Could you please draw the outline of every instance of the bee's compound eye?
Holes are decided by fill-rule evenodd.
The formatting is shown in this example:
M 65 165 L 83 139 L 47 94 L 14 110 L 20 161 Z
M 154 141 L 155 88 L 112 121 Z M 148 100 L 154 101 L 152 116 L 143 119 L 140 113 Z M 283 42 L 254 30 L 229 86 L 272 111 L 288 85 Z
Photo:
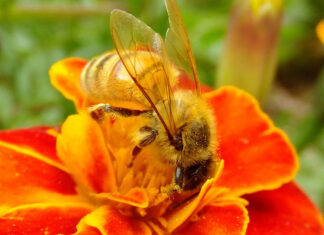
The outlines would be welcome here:
M 183 182 L 183 172 L 184 172 L 182 167 L 178 166 L 175 171 L 175 184 L 179 186 L 181 187 L 179 188 L 182 188 Z
M 206 179 L 208 171 L 207 168 L 207 163 L 210 161 L 208 160 L 206 161 L 202 161 L 185 169 L 184 173 L 185 182 L 184 189 L 187 190 L 191 190 L 197 187 L 203 183 Z

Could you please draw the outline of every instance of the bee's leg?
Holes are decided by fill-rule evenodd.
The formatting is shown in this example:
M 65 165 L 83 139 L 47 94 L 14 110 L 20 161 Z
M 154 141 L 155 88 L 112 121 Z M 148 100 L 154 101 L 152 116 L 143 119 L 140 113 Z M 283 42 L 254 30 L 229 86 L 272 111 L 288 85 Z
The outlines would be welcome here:
M 98 104 L 93 106 L 92 106 L 88 108 L 88 111 L 92 118 L 97 121 L 103 121 L 104 119 L 104 115 L 105 115 L 103 110 L 105 105 L 106 104 Z
M 185 170 L 180 163 L 181 162 L 177 162 L 175 171 L 173 179 L 173 183 L 170 184 L 165 186 L 162 186 L 160 190 L 162 192 L 167 194 L 170 195 L 176 192 L 182 192 L 183 190 L 184 174 Z
M 155 129 L 151 127 L 147 126 L 144 126 L 139 129 L 140 134 L 145 135 L 138 143 L 133 150 L 132 155 L 132 159 L 130 163 L 126 166 L 131 167 L 133 164 L 133 162 L 138 154 L 139 154 L 142 148 L 152 143 L 156 138 L 158 134 L 158 131 Z
M 171 208 L 174 209 L 175 209 L 181 206 L 185 203 L 186 203 L 191 200 L 195 198 L 195 197 L 199 195 L 200 191 L 198 191 L 194 193 L 186 198 L 182 201 L 176 204 Z
M 140 116 L 138 115 L 148 114 L 152 112 L 152 110 L 134 110 L 125 108 L 115 107 L 108 104 L 105 104 L 101 103 L 103 104 L 98 104 L 90 107 L 89 106 L 88 111 L 92 117 L 94 119 L 98 121 L 102 121 L 104 118 L 105 113 L 109 113 L 109 114 L 123 117 Z
M 180 189 L 184 188 L 183 187 L 184 177 L 184 168 L 181 166 L 183 165 L 177 164 L 176 171 L 175 169 L 175 174 L 174 178 L 175 188 Z

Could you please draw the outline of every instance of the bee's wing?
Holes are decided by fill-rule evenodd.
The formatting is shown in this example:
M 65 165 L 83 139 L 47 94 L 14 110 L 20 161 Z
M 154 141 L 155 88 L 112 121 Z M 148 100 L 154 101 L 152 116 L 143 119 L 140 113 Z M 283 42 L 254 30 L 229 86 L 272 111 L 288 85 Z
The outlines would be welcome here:
M 170 27 L 167 32 L 165 42 L 167 51 L 169 56 L 173 61 L 177 65 L 181 68 L 185 70 L 189 76 L 195 83 L 197 95 L 200 95 L 201 93 L 198 75 L 189 39 L 182 19 L 181 14 L 177 5 L 176 0 L 165 0 L 166 5 L 169 18 Z
M 171 101 L 173 97 L 172 88 L 169 80 L 171 75 L 170 66 L 161 36 L 155 32 L 147 25 L 129 13 L 119 10 L 113 10 L 111 13 L 110 23 L 111 31 L 115 47 L 120 57 L 120 58 L 134 82 L 148 101 L 156 113 L 171 139 L 175 132 L 175 126 L 172 111 L 172 103 Z M 144 71 L 149 68 L 150 66 L 150 79 L 156 79 L 152 83 L 158 85 L 154 90 L 150 89 L 149 81 L 146 79 L 141 79 Z M 143 52 L 148 53 L 149 61 L 149 67 L 148 65 L 148 61 L 143 61 L 140 54 Z M 154 104 L 158 101 L 163 102 L 163 105 L 158 109 Z

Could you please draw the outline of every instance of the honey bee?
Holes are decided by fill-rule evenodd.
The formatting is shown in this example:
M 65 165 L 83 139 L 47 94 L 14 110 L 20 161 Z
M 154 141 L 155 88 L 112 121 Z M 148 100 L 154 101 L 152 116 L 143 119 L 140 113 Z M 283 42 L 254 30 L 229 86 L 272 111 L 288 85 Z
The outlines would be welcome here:
M 216 155 L 216 136 L 215 123 L 211 109 L 206 102 L 202 99 L 196 67 L 191 48 L 181 15 L 175 0 L 165 0 L 169 18 L 170 27 L 167 32 L 164 42 L 161 36 L 144 23 L 129 13 L 119 10 L 111 11 L 110 25 L 116 51 L 104 54 L 89 61 L 82 72 L 81 77 L 81 87 L 90 98 L 97 101 L 97 105 L 90 107 L 89 111 L 93 118 L 99 121 L 103 118 L 105 113 L 122 118 L 140 116 L 148 120 L 146 125 L 139 127 L 133 139 L 136 145 L 132 152 L 132 162 L 127 167 L 131 167 L 140 151 L 147 146 L 154 145 L 159 149 L 159 156 L 163 162 L 173 165 L 175 169 L 171 191 L 197 190 L 207 179 L 213 177 L 218 165 L 218 159 Z M 176 88 L 179 74 L 184 73 L 195 82 L 195 91 L 185 91 Z

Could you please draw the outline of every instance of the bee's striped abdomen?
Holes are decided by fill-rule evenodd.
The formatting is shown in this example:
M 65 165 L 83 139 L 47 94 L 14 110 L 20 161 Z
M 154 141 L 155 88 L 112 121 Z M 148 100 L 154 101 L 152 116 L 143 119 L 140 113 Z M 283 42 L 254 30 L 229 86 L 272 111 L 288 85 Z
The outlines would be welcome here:
M 151 108 L 151 105 L 137 86 L 123 64 L 119 56 L 116 52 L 108 52 L 89 61 L 82 71 L 80 81 L 81 87 L 91 100 L 100 103 L 108 103 L 114 106 L 121 107 L 127 105 L 131 105 L 140 109 L 147 109 Z M 145 90 L 149 95 L 152 101 L 155 103 L 167 96 L 167 92 L 168 90 L 165 81 L 167 74 L 164 73 L 163 64 L 157 56 L 151 53 L 144 51 L 134 51 L 133 53 L 129 53 L 128 61 L 133 65 L 129 68 L 136 72 L 136 77 L 134 78 Z M 171 87 L 176 84 L 176 76 L 173 75 L 168 77 Z
M 99 100 L 105 99 L 105 91 L 107 86 L 109 86 L 109 79 L 110 75 L 119 59 L 118 55 L 114 52 L 110 52 L 97 57 L 96 57 L 89 61 L 83 70 L 81 74 L 80 83 L 81 81 L 81 86 L 85 93 L 94 99 Z

